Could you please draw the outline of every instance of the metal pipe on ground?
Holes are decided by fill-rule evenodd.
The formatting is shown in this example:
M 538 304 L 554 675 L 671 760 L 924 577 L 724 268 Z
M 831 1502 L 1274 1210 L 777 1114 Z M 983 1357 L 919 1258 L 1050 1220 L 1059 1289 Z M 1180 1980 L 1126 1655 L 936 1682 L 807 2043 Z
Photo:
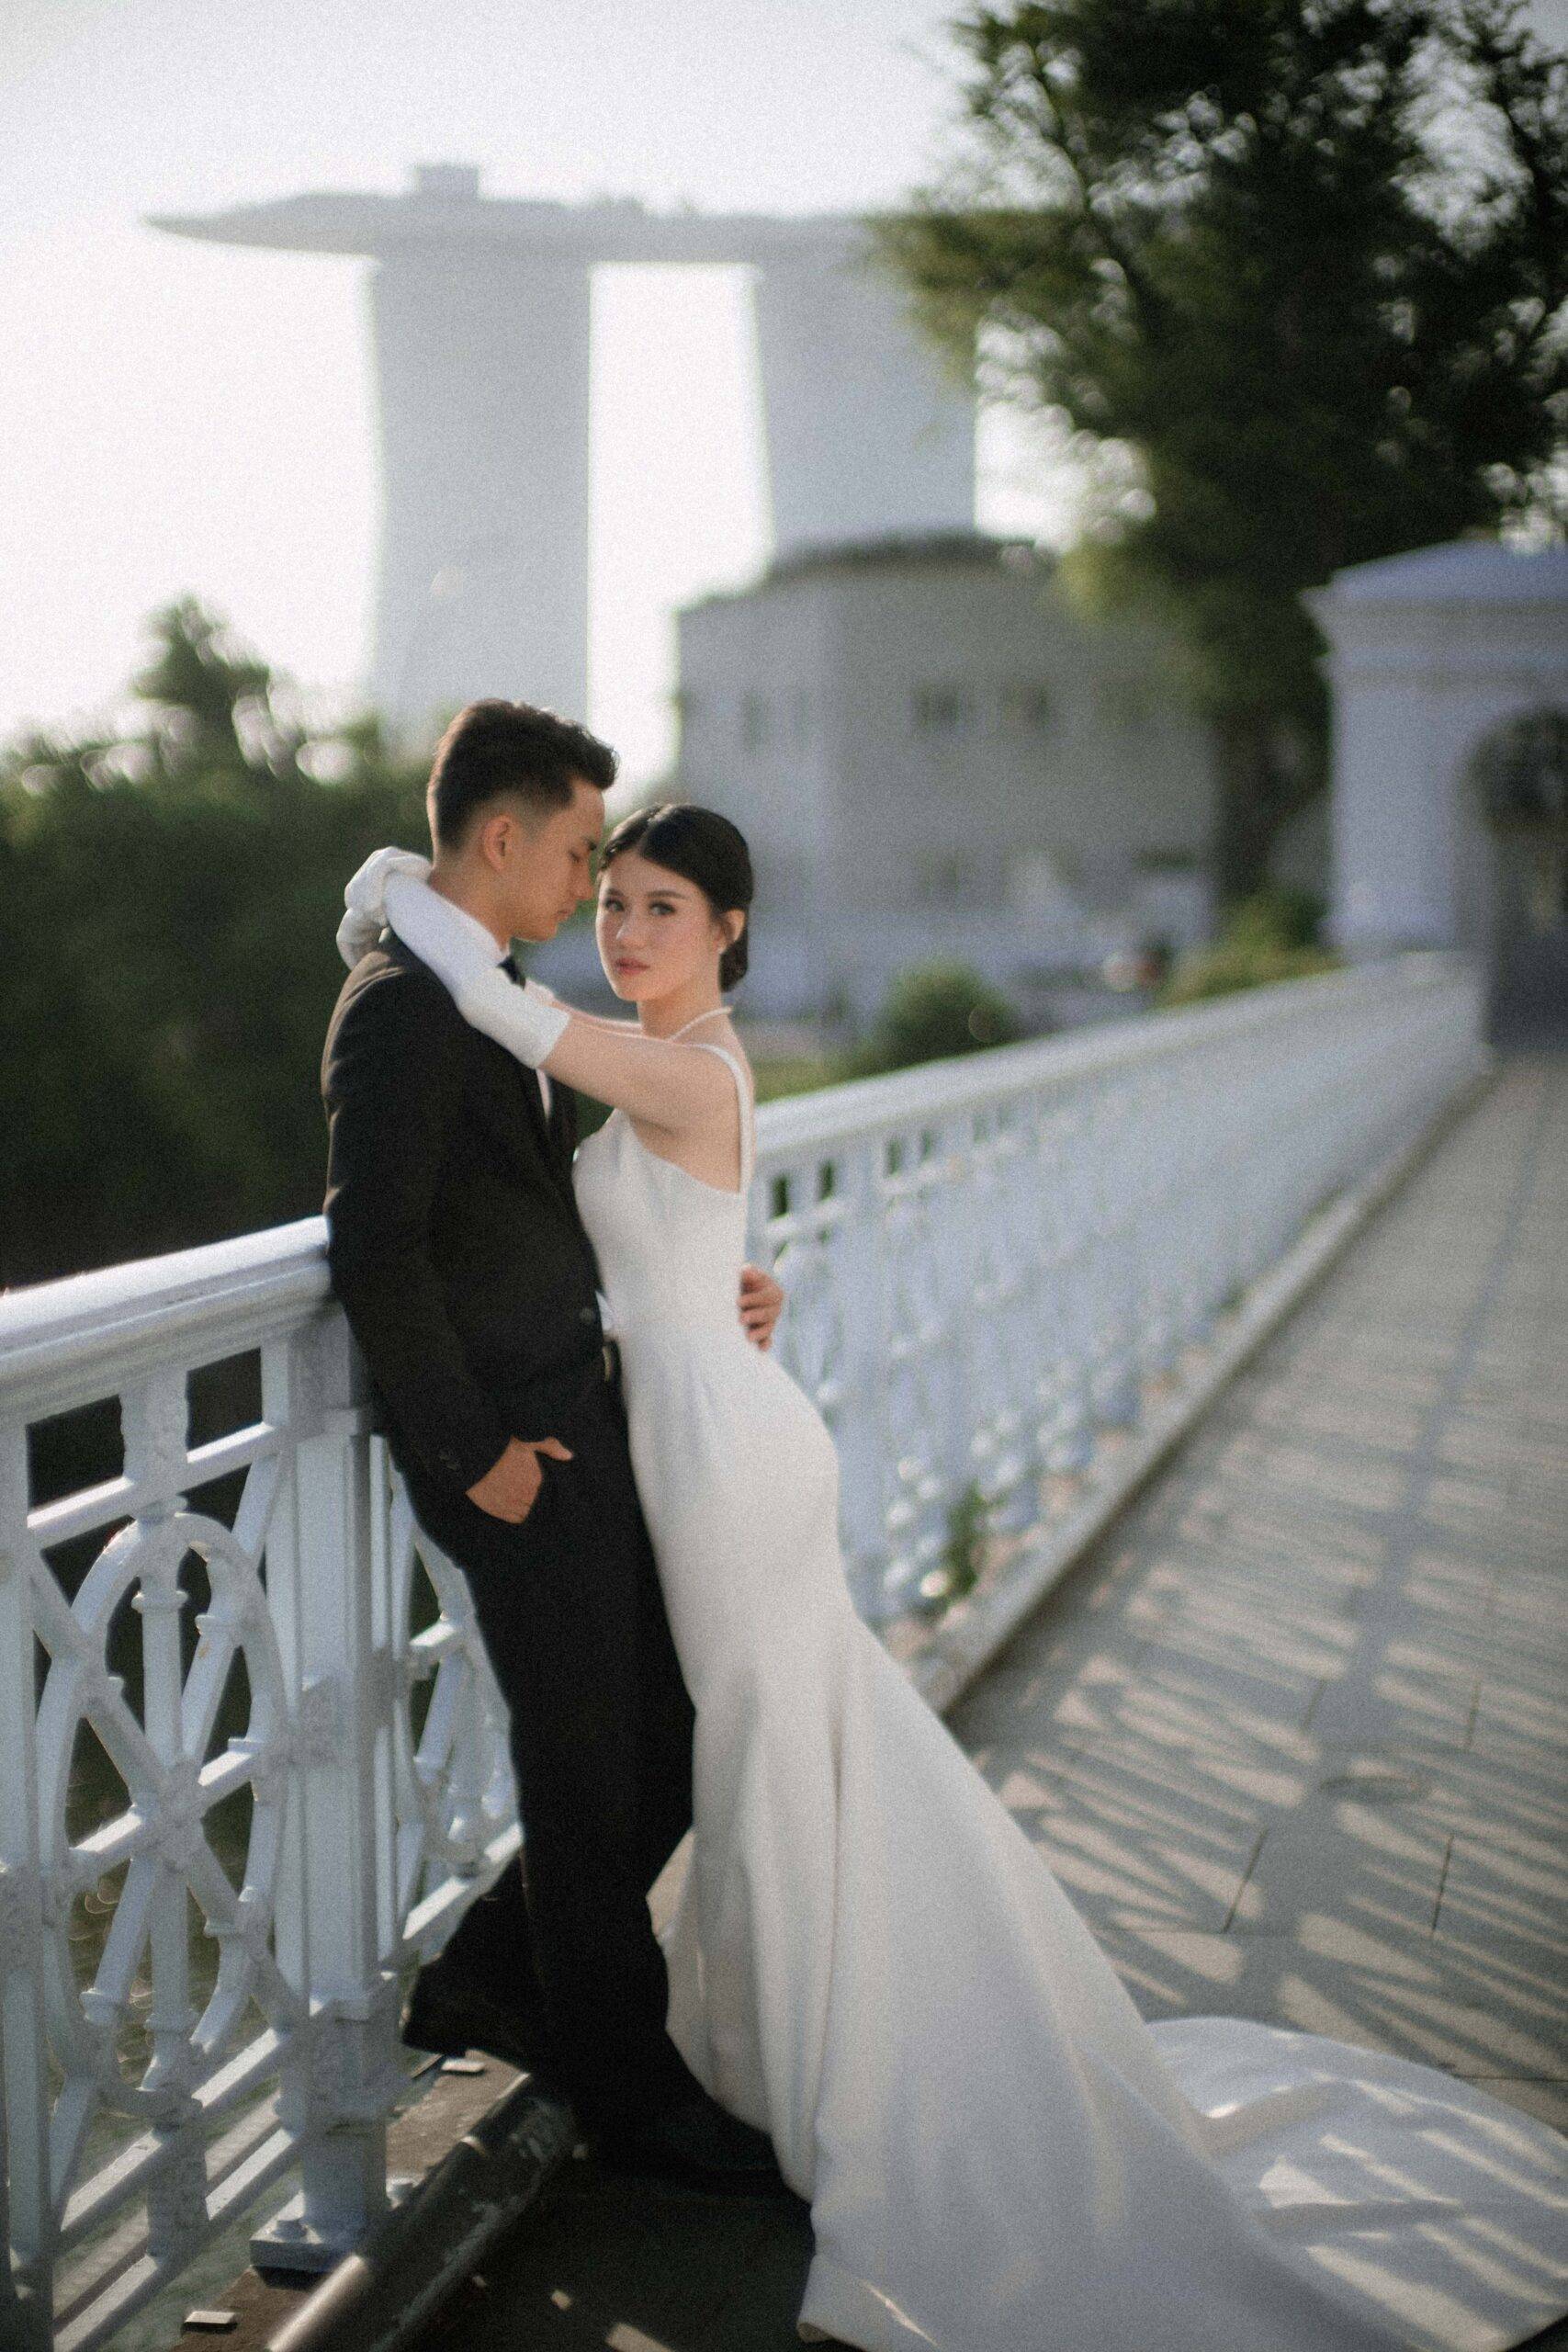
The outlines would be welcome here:
M 570 2109 L 543 2098 L 525 2080 L 500 2099 L 377 2228 L 268 2338 L 264 2352 L 394 2352 L 407 2345 L 474 2270 L 487 2246 L 526 2210 L 571 2152 L 578 2131 Z

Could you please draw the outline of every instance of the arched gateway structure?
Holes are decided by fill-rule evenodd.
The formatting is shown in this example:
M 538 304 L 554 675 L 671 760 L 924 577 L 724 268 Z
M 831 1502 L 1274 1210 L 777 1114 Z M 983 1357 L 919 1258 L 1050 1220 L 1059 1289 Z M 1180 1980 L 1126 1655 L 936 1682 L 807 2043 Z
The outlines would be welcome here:
M 854 217 L 658 214 L 631 198 L 580 203 L 483 198 L 476 168 L 422 166 L 406 194 L 311 193 L 209 215 L 154 219 L 162 230 L 222 243 L 370 257 L 383 503 L 372 686 L 379 708 L 412 721 L 483 693 L 506 692 L 581 714 L 586 698 L 591 277 L 602 264 L 739 264 L 752 267 L 774 537 L 779 550 L 904 532 L 971 527 L 974 514 L 975 402 L 915 338 L 897 285 L 871 263 L 864 223 Z
M 1409 947 L 1463 948 L 1488 968 L 1491 1031 L 1500 1040 L 1568 1036 L 1568 548 L 1519 553 L 1495 542 L 1467 540 L 1346 569 L 1308 600 L 1328 639 L 1335 707 L 1333 935 L 1357 956 Z

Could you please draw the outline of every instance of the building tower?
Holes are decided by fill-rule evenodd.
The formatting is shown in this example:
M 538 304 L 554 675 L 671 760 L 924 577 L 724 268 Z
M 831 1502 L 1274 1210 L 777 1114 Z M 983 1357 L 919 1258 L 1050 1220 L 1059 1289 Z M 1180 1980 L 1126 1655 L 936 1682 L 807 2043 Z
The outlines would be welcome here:
M 870 263 L 864 225 L 852 216 L 659 215 L 631 198 L 577 203 L 485 198 L 472 166 L 421 166 L 402 196 L 319 192 L 207 215 L 154 219 L 156 228 L 220 243 L 369 256 L 381 501 L 372 695 L 388 716 L 414 726 L 481 693 L 503 693 L 581 715 L 585 707 L 588 624 L 590 301 L 592 269 L 607 263 L 743 264 L 753 270 L 768 472 L 777 553 L 886 533 L 971 527 L 975 510 L 975 402 L 916 339 L 896 285 Z

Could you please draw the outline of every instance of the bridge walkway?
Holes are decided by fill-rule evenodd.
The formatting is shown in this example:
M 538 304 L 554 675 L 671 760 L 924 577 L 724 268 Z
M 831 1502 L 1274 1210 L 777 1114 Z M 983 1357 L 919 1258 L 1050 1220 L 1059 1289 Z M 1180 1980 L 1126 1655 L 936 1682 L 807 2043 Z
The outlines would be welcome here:
M 1450 2068 L 1568 2129 L 1568 1056 L 1515 1057 L 1234 1384 L 1201 1427 L 963 1701 L 953 1727 L 1064 1881 L 1149 2017 L 1222 2010 L 1368 2042 Z M 608 2182 L 584 2164 L 569 2166 L 428 2343 L 480 2337 L 489 2352 L 782 2352 L 790 2344 L 810 2237 L 805 2214 Z M 1566 2324 L 1538 2343 L 1568 2344 Z

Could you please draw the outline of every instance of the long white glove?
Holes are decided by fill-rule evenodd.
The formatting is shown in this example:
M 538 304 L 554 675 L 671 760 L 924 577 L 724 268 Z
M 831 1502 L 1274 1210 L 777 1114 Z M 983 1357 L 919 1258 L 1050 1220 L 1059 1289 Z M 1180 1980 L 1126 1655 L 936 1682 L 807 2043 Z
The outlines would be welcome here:
M 387 920 L 385 899 L 386 881 L 395 873 L 423 882 L 431 871 L 431 861 L 412 852 L 388 846 L 372 854 L 359 867 L 344 889 L 345 914 L 335 935 L 339 952 L 351 969 L 375 947 Z
M 449 903 L 421 879 L 396 866 L 388 868 L 384 887 L 386 919 L 399 935 L 448 988 L 462 1016 L 532 1068 L 543 1063 L 570 1020 L 570 1012 L 531 980 L 519 987 L 467 923 L 457 922 Z

